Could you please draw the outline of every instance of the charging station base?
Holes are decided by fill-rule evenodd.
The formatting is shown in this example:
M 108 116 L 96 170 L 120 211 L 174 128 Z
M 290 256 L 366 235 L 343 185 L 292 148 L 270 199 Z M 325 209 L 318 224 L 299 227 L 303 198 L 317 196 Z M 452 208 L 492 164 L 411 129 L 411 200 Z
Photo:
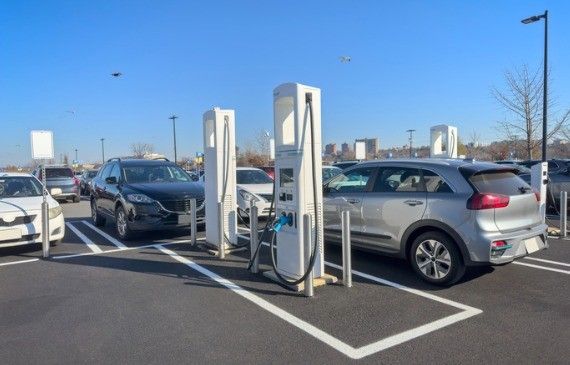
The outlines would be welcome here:
M 219 245 L 210 243 L 206 242 L 202 242 L 202 244 L 207 252 L 212 255 L 217 256 L 219 251 Z M 231 253 L 243 251 L 249 249 L 246 247 L 232 247 L 231 245 L 225 244 L 225 253 L 227 254 L 231 254 Z
M 332 275 L 324 274 L 323 276 L 313 279 L 313 287 L 323 286 L 329 284 L 333 284 L 338 282 L 338 278 Z M 276 275 L 274 270 L 262 272 L 264 276 L 282 285 L 283 285 Z M 300 292 L 304 290 L 304 282 L 297 285 L 284 285 L 289 289 L 296 292 Z

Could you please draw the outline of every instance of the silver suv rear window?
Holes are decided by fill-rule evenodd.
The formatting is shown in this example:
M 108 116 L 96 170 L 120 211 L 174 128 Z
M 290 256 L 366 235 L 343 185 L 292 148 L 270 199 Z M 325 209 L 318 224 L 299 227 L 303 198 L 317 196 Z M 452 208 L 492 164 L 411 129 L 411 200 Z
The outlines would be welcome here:
M 508 171 L 488 171 L 486 172 L 478 173 L 469 177 L 469 180 L 479 193 L 492 193 L 510 196 L 524 194 L 532 191 L 529 185 L 523 180 L 512 172 Z

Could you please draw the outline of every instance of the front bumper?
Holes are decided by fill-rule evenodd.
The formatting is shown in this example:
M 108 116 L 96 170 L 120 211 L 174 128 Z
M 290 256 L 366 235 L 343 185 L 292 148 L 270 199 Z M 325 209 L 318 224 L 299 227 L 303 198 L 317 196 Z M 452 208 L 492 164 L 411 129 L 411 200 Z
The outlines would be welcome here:
M 512 233 L 492 233 L 484 234 L 481 239 L 485 243 L 486 247 L 485 256 L 484 260 L 472 260 L 475 261 L 483 261 L 495 265 L 499 265 L 511 262 L 515 259 L 523 257 L 535 252 L 548 248 L 547 235 L 547 224 L 541 224 L 531 229 L 523 231 L 519 231 Z M 507 245 L 506 249 L 498 250 L 492 250 L 490 244 L 495 241 L 505 241 Z
M 191 225 L 191 215 L 189 214 L 176 212 L 171 212 L 165 209 L 158 204 L 155 203 L 151 204 L 127 204 L 127 214 L 129 222 L 129 229 L 136 231 L 157 230 L 180 229 L 189 229 Z M 203 208 L 197 212 L 196 220 L 198 225 L 204 224 L 205 220 L 205 208 Z
M 260 200 L 256 201 L 255 205 L 258 209 L 258 216 L 264 216 L 262 217 L 268 216 L 270 211 L 271 205 L 271 203 L 265 200 Z M 239 208 L 244 211 L 248 214 L 250 214 L 251 206 L 250 202 L 241 200 L 240 198 L 240 201 L 238 201 Z
M 43 238 L 41 219 L 41 212 L 37 212 L 35 219 L 32 222 L 15 226 L 5 227 L 0 227 L 0 248 L 5 247 L 9 247 L 29 244 L 40 243 L 42 242 Z M 63 213 L 58 216 L 49 220 L 49 227 L 50 233 L 49 240 L 50 242 L 59 240 L 63 238 L 65 234 L 65 223 Z M 14 237 L 13 234 L 16 230 L 20 230 L 20 237 Z M 12 231 L 9 234 L 8 231 Z

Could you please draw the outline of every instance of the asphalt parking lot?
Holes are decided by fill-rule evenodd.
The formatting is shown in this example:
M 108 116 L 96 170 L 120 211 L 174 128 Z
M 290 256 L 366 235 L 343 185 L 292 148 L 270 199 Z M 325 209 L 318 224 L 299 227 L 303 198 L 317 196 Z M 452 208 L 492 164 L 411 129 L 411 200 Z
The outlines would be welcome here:
M 118 242 L 111 223 L 99 230 L 89 225 L 89 204 L 84 202 L 63 204 L 68 229 L 64 241 L 51 249 L 52 258 L 41 260 L 41 249 L 34 247 L 0 248 L 0 357 L 3 363 L 286 363 L 410 363 L 421 362 L 456 363 L 569 363 L 570 352 L 570 241 L 551 239 L 549 249 L 506 266 L 471 269 L 462 281 L 450 288 L 440 288 L 420 282 L 403 261 L 361 252 L 353 252 L 354 288 L 346 288 L 337 284 L 316 288 L 314 298 L 305 298 L 245 270 L 247 252 L 237 253 L 222 261 L 189 243 L 190 236 L 184 232 L 146 234 L 133 242 Z M 326 245 L 326 271 L 340 277 L 341 250 L 336 245 Z M 261 269 L 268 269 L 267 248 L 263 248 Z

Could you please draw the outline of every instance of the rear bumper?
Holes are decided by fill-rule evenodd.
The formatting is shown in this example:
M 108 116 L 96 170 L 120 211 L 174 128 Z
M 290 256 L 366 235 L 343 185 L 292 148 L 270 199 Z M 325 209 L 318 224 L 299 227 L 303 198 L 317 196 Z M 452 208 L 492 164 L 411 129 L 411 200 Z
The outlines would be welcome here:
M 475 259 L 472 254 L 471 258 L 475 265 L 485 263 L 493 265 L 499 265 L 508 263 L 518 258 L 526 256 L 534 252 L 548 248 L 547 235 L 547 224 L 542 224 L 528 230 L 509 233 L 487 233 L 482 235 L 481 240 L 484 245 L 485 249 L 479 251 L 479 255 Z M 505 241 L 507 245 L 506 249 L 493 251 L 490 243 L 495 241 Z
M 73 198 L 77 196 L 79 196 L 80 192 L 79 186 L 73 185 L 75 186 L 71 186 L 63 187 L 53 186 L 48 188 L 48 191 L 51 191 L 52 188 L 59 188 L 63 191 L 62 192 L 61 194 L 53 195 L 52 193 L 52 197 L 55 199 L 66 199 Z

